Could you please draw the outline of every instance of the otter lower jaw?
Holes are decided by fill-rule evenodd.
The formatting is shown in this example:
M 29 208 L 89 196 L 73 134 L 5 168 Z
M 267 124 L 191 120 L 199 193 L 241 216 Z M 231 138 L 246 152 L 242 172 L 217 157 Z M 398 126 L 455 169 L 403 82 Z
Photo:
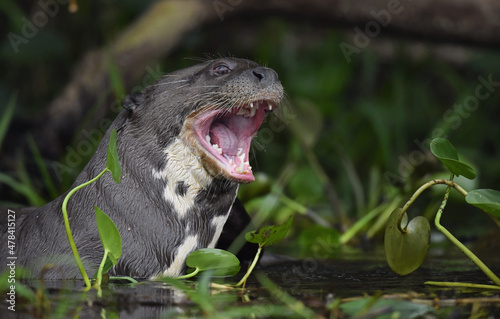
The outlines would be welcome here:
M 237 107 L 226 109 L 213 109 L 205 107 L 189 115 L 185 122 L 183 134 L 187 143 L 200 158 L 207 171 L 216 178 L 221 178 L 240 183 L 248 183 L 255 180 L 249 161 L 249 150 L 252 139 L 262 123 L 267 113 L 271 111 L 276 107 L 277 103 L 271 100 L 259 100 Z

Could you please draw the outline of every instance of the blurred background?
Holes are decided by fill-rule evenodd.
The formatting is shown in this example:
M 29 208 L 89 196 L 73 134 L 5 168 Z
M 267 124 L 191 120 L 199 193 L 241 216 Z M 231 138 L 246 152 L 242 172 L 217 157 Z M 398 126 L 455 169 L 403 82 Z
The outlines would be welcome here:
M 325 245 L 333 247 L 331 257 L 337 256 L 339 244 L 345 250 L 380 251 L 386 219 L 393 209 L 402 206 L 419 186 L 432 178 L 450 176 L 428 150 L 431 138 L 445 137 L 453 143 L 462 158 L 476 169 L 478 177 L 474 180 L 456 179 L 465 189 L 484 188 L 500 189 L 500 37 L 500 5 L 493 0 L 385 1 L 250 1 L 246 0 L 182 1 L 47 1 L 3 0 L 0 9 L 1 18 L 0 131 L 0 205 L 9 207 L 42 205 L 67 191 L 94 152 L 101 137 L 120 109 L 120 103 L 125 95 L 151 84 L 161 75 L 208 58 L 231 56 L 252 59 L 277 71 L 286 91 L 286 99 L 277 117 L 268 118 L 254 144 L 253 164 L 258 181 L 240 188 L 240 197 L 257 224 L 281 223 L 290 215 L 296 214 L 292 234 L 278 249 L 294 256 L 305 257 L 311 254 L 311 243 L 319 237 L 327 239 Z M 448 205 L 442 222 L 461 239 L 479 246 L 499 246 L 500 239 L 494 223 L 478 209 L 468 206 L 459 194 L 454 193 Z M 433 219 L 445 190 L 437 186 L 422 195 L 409 212 L 411 217 L 420 215 Z

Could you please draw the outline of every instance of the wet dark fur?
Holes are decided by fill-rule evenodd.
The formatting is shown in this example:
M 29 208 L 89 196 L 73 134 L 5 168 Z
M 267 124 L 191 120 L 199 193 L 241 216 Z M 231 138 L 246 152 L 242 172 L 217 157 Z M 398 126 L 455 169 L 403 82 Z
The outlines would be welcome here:
M 72 188 L 94 177 L 104 169 L 110 130 L 117 129 L 117 148 L 122 167 L 123 177 L 120 184 L 116 184 L 109 173 L 96 182 L 75 193 L 68 205 L 71 229 L 81 257 L 90 276 L 94 273 L 103 256 L 103 251 L 97 230 L 93 206 L 99 206 L 116 223 L 122 238 L 123 254 L 117 265 L 112 269 L 111 274 L 139 277 L 148 277 L 162 273 L 172 261 L 175 251 L 189 234 L 185 232 L 186 227 L 199 235 L 199 248 L 206 247 L 213 237 L 214 228 L 210 223 L 213 217 L 227 214 L 235 198 L 237 183 L 222 179 L 213 179 L 211 185 L 199 193 L 195 200 L 195 207 L 187 212 L 187 218 L 181 219 L 173 212 L 173 206 L 163 198 L 164 183 L 160 180 L 152 178 L 151 171 L 164 169 L 167 160 L 164 150 L 181 131 L 185 118 L 192 112 L 205 105 L 221 100 L 222 88 L 233 83 L 249 82 L 249 90 L 255 89 L 251 85 L 261 85 L 251 72 L 252 68 L 264 69 L 270 77 L 269 81 L 279 83 L 274 71 L 260 67 L 254 62 L 236 59 L 221 59 L 234 66 L 233 72 L 224 77 L 214 77 L 209 71 L 217 61 L 210 61 L 169 74 L 153 85 L 124 99 L 123 103 L 124 109 L 117 117 L 103 138 L 95 154 L 73 184 Z M 39 276 L 42 268 L 47 262 L 56 263 L 57 267 L 45 273 L 45 278 L 81 278 L 70 250 L 64 227 L 61 208 L 65 194 L 46 205 L 28 212 L 16 209 L 16 265 L 29 267 L 33 276 Z M 249 217 L 240 203 L 235 203 L 217 246 L 227 248 L 229 244 L 249 222 Z M 6 220 L 1 220 L 2 246 L 0 253 L 0 266 L 5 269 L 7 248 Z M 243 255 L 252 257 L 255 247 L 247 245 Z M 7 210 L 2 208 L 2 219 L 6 219 Z M 184 185 L 179 185 L 176 191 L 182 193 Z

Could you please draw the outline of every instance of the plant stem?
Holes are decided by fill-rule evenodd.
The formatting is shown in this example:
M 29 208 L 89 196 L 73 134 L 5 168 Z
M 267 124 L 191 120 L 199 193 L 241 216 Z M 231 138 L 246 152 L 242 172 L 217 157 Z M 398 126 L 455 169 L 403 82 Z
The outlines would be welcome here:
M 71 249 L 78 267 L 82 275 L 84 281 L 86 285 L 86 289 L 84 290 L 89 290 L 91 288 L 91 284 L 82 262 L 75 244 L 73 236 L 70 228 L 68 215 L 67 210 L 67 205 L 70 198 L 75 192 L 84 187 L 94 182 L 99 179 L 102 175 L 108 171 L 106 167 L 101 173 L 94 178 L 82 184 L 77 186 L 68 193 L 65 198 L 62 205 L 62 210 L 64 219 L 64 223 L 66 232 Z
M 402 209 L 402 213 L 406 212 L 406 211 L 409 207 L 418 197 L 423 191 L 432 186 L 438 184 L 445 184 L 456 189 L 456 190 L 464 196 L 468 195 L 466 191 L 460 186 L 451 180 L 439 179 L 435 179 L 433 180 L 428 182 L 424 184 L 418 189 L 414 193 L 403 207 Z
M 127 280 L 131 282 L 133 284 L 139 284 L 139 282 L 133 278 L 128 276 L 109 276 L 109 280 Z
M 243 285 L 243 289 L 246 282 L 246 281 L 252 272 L 255 266 L 256 265 L 263 247 L 259 243 L 259 247 L 257 252 L 252 263 L 249 267 L 243 278 L 235 285 L 237 287 Z
M 446 184 L 450 186 L 446 190 L 443 201 L 436 215 L 435 220 L 435 224 L 436 228 L 440 231 L 456 246 L 468 257 L 493 281 L 495 285 L 500 286 L 500 280 L 480 259 L 471 251 L 449 232 L 445 227 L 440 224 L 440 221 L 443 210 L 446 205 L 449 195 L 449 190 L 452 185 Z M 453 181 L 452 183 L 456 185 Z
M 102 280 L 103 270 L 108 254 L 108 250 L 105 249 L 104 251 L 104 255 L 97 272 L 96 281 L 94 285 L 94 286 L 98 291 L 98 297 L 101 298 L 102 296 L 101 284 Z
M 200 269 L 197 267 L 194 271 L 188 274 L 176 277 L 176 279 L 185 279 L 190 278 L 194 276 L 200 272 Z
M 465 197 L 468 193 L 460 186 L 453 181 L 453 174 L 449 180 L 441 179 L 435 179 L 428 182 L 424 184 L 414 192 L 414 193 L 406 203 L 401 210 L 399 218 L 397 222 L 397 227 L 401 233 L 406 233 L 406 224 L 404 230 L 401 226 L 401 222 L 404 214 L 407 210 L 420 195 L 424 191 L 428 188 L 434 185 L 439 184 L 444 184 L 454 188 Z
M 463 287 L 481 289 L 489 289 L 500 290 L 499 286 L 490 285 L 478 284 L 469 283 L 455 282 L 444 282 L 428 281 L 423 284 L 445 287 Z
M 99 267 L 98 270 L 96 278 L 95 286 L 96 288 L 100 288 L 102 280 L 102 274 L 103 270 L 108 254 L 108 250 L 105 249 L 104 251 L 104 255 Z

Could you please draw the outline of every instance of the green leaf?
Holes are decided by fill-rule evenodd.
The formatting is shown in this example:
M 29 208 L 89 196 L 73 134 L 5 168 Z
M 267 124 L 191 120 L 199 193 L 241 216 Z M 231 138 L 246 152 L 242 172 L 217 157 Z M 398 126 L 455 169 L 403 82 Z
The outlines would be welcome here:
M 500 191 L 493 190 L 489 189 L 480 189 L 476 190 L 472 190 L 466 195 L 465 199 L 468 203 L 473 205 L 481 209 L 486 212 L 491 214 L 497 217 L 500 217 Z
M 431 151 L 454 175 L 461 175 L 469 179 L 474 179 L 476 176 L 475 172 L 473 168 L 467 164 L 459 160 L 457 151 L 451 143 L 447 140 L 443 138 L 436 138 L 431 141 L 430 147 Z
M 279 242 L 285 237 L 287 233 L 293 222 L 293 214 L 283 224 L 279 225 L 268 226 L 263 228 L 258 231 L 252 231 L 245 234 L 245 239 L 249 242 L 258 244 L 262 246 L 269 246 Z
M 102 210 L 95 206 L 96 217 L 99 234 L 102 243 L 105 251 L 108 250 L 108 257 L 115 266 L 122 253 L 122 247 L 121 238 L 118 230 L 114 223 Z
M 107 167 L 111 172 L 113 178 L 116 183 L 120 182 L 122 175 L 122 173 L 116 146 L 117 142 L 117 134 L 115 129 L 113 129 L 110 134 L 110 138 L 108 146 L 107 155 Z
M 186 262 L 187 266 L 193 268 L 197 268 L 201 271 L 210 270 L 216 270 L 213 275 L 216 276 L 234 276 L 239 272 L 240 268 L 240 264 L 238 258 L 230 252 L 219 249 L 211 248 L 205 248 L 193 252 L 187 257 Z
M 407 224 L 408 217 L 405 212 L 401 221 L 401 228 L 407 230 L 403 234 L 399 229 L 397 224 L 401 215 L 402 209 L 397 207 L 392 213 L 388 221 L 386 226 L 384 242 L 386 257 L 389 265 L 393 271 L 400 275 L 405 275 L 409 274 L 418 268 L 423 262 L 426 256 L 430 243 L 430 226 L 428 220 L 421 216 L 414 218 Z
M 432 140 L 430 145 L 431 151 L 435 156 L 445 158 L 456 160 L 459 160 L 458 154 L 456 150 L 452 144 L 447 140 L 443 138 L 436 138 Z

